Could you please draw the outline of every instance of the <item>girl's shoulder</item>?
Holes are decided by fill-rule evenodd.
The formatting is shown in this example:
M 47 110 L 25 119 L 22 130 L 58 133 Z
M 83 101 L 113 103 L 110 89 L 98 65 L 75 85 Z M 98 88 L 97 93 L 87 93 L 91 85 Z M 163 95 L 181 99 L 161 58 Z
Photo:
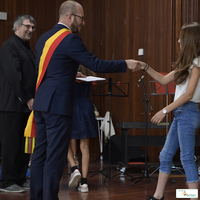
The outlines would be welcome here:
M 192 68 L 194 64 L 196 66 L 199 67 L 200 67 L 200 57 L 195 58 L 193 61 L 193 63 Z

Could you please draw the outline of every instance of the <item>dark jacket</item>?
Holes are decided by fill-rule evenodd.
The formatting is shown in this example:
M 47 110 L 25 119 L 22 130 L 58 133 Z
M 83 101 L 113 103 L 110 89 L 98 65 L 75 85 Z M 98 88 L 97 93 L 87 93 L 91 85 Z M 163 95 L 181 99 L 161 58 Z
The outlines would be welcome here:
M 118 61 L 107 61 L 99 59 L 89 51 L 87 49 L 83 43 L 80 37 L 76 34 L 71 33 L 65 37 L 57 47 L 54 52 L 49 63 L 45 74 L 43 80 L 37 90 L 34 102 L 33 109 L 37 111 L 43 111 L 52 113 L 52 114 L 73 116 L 73 107 L 75 84 L 75 80 L 79 64 L 81 64 L 95 72 L 103 73 L 114 72 L 126 72 L 127 68 L 126 62 L 124 60 Z M 38 41 L 36 45 L 36 67 L 38 71 L 38 69 L 40 58 L 42 54 L 45 43 L 50 37 L 60 30 L 67 27 L 61 24 L 56 24 L 54 28 L 42 35 Z
M 10 38 L 5 41 L 1 48 L 0 53 L 0 111 L 19 112 L 26 112 L 24 113 L 30 112 L 27 105 L 27 101 L 34 97 L 35 93 L 36 75 L 35 62 L 35 58 L 34 54 L 30 48 L 28 44 L 21 40 L 17 35 L 13 34 Z

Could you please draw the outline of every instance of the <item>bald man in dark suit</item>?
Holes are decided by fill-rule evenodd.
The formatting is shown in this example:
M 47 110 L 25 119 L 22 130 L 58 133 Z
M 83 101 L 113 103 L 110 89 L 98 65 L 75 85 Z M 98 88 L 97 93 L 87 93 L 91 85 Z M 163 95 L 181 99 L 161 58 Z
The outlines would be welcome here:
M 127 72 L 127 67 L 133 71 L 139 70 L 138 62 L 134 60 L 129 60 L 107 61 L 99 59 L 89 51 L 87 49 L 78 35 L 77 35 L 85 24 L 84 17 L 84 12 L 82 6 L 78 3 L 74 1 L 65 1 L 61 6 L 59 12 L 59 23 L 54 26 L 54 28 L 42 35 L 39 39 L 36 45 L 36 67 L 39 71 L 39 75 L 44 74 L 43 78 L 38 86 L 35 97 L 33 107 L 36 126 L 36 144 L 32 158 L 31 171 L 31 188 L 30 192 L 31 200 L 58 200 L 59 184 L 66 162 L 69 144 L 71 137 L 72 122 L 75 81 L 79 64 L 81 64 L 95 72 L 105 73 L 118 72 Z M 46 68 L 46 72 L 42 70 Z

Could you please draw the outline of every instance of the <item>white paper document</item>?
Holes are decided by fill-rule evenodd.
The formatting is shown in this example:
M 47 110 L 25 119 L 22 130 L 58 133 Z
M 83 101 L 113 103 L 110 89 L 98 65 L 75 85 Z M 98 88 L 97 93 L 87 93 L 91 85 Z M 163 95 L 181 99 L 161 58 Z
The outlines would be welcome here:
M 87 82 L 100 81 L 107 80 L 104 78 L 92 76 L 88 76 L 85 78 L 77 78 L 75 79 Z

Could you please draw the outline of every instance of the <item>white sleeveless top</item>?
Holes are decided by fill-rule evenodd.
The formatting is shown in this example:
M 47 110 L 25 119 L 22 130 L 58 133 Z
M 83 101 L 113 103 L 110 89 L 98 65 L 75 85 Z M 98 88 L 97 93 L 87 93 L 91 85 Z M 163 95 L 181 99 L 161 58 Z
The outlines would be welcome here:
M 189 67 L 188 72 L 189 70 L 189 74 L 186 80 L 182 83 L 178 85 L 176 85 L 176 89 L 175 94 L 174 101 L 186 92 L 189 80 L 191 75 L 191 71 L 194 65 L 198 67 L 200 67 L 200 57 L 193 59 L 193 64 Z M 189 101 L 192 101 L 198 103 L 200 102 L 200 77 L 194 93 L 192 99 Z

